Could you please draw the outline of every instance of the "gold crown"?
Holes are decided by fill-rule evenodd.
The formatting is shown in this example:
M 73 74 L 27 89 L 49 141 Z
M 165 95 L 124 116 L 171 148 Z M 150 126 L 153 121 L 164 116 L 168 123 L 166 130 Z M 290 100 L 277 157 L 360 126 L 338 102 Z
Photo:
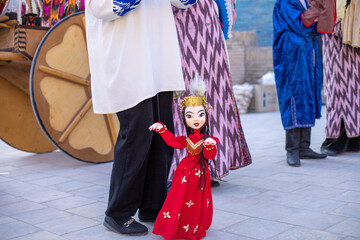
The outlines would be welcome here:
M 187 96 L 189 97 L 184 97 L 180 102 L 179 106 L 180 110 L 183 110 L 184 107 L 189 107 L 202 106 L 207 110 L 212 107 L 205 101 L 205 100 L 204 96 Z

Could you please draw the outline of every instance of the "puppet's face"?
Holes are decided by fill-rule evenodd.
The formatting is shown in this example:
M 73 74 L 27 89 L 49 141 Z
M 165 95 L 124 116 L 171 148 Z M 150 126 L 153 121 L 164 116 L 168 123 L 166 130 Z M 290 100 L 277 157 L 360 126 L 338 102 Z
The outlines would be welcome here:
M 187 126 L 195 130 L 203 127 L 206 121 L 206 115 L 205 110 L 203 106 L 197 106 L 193 107 L 186 107 L 184 115 L 185 115 L 185 119 Z

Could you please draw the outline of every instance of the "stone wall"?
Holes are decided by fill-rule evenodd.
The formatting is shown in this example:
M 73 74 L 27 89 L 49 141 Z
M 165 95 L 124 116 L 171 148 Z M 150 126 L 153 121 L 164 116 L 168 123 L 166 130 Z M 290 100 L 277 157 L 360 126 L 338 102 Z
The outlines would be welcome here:
M 232 79 L 234 84 L 241 84 L 245 82 L 252 83 L 250 84 L 256 83 L 257 80 L 266 73 L 273 70 L 272 59 L 272 47 L 257 47 L 257 41 L 256 30 L 252 31 L 233 31 L 233 37 L 226 41 L 228 50 L 231 72 Z
M 259 83 L 256 81 L 263 76 L 266 73 L 273 70 L 272 47 L 252 47 L 250 48 L 246 48 L 245 55 L 245 82 L 246 82 L 253 84 Z

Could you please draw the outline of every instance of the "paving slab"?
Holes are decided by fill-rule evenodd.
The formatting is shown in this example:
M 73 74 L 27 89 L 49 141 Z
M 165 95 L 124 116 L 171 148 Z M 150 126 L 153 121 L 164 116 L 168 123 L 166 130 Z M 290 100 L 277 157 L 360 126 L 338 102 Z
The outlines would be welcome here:
M 310 197 L 306 196 L 296 201 L 291 203 L 287 203 L 286 205 L 298 208 L 316 211 L 316 212 L 331 213 L 337 208 L 346 204 L 345 202 L 339 201 L 324 198 L 316 197 Z
M 217 188 L 212 188 L 214 203 L 214 213 L 212 226 L 207 232 L 206 240 L 255 240 L 259 239 L 274 240 L 360 240 L 360 152 L 348 152 L 322 160 L 303 160 L 300 168 L 289 167 L 285 160 L 286 153 L 284 148 L 285 134 L 282 128 L 279 111 L 267 113 L 253 113 L 241 115 L 242 126 L 253 158 L 253 164 L 245 168 L 232 171 Z M 153 223 L 144 224 L 149 228 L 149 234 L 141 237 L 132 237 L 111 232 L 103 226 L 104 213 L 107 203 L 112 163 L 92 164 L 76 160 L 59 150 L 50 153 L 40 154 L 26 153 L 15 149 L 0 141 L 0 239 L 19 240 L 83 240 L 99 239 L 126 240 L 134 239 L 141 240 L 159 240 L 163 238 L 152 234 Z M 316 121 L 316 125 L 312 130 L 312 148 L 318 152 L 325 137 L 325 118 Z
M 272 240 L 342 240 L 344 237 L 344 235 L 335 234 L 324 231 L 310 229 L 299 227 L 295 227 L 280 234 L 275 237 L 269 239 Z
M 66 240 L 67 238 L 59 236 L 55 234 L 45 231 L 39 231 L 39 232 L 27 234 L 27 235 L 20 237 L 14 238 L 14 240 Z
M 98 225 L 98 222 L 95 221 L 90 219 L 78 216 L 73 215 L 71 216 L 60 218 L 55 218 L 51 220 L 38 224 L 34 225 L 37 226 L 37 227 L 50 232 L 61 236 L 62 235 L 72 232 L 77 231 Z
M 339 195 L 333 197 L 333 199 L 340 200 L 346 202 L 356 203 L 360 203 L 360 191 L 347 191 Z
M 338 214 L 344 216 L 356 218 L 359 218 L 360 220 L 360 204 L 354 203 L 347 203 L 338 208 L 333 211 L 333 214 Z
M 37 224 L 49 221 L 53 221 L 51 220 L 56 219 L 67 217 L 72 215 L 68 213 L 67 212 L 51 208 L 40 208 L 42 209 L 38 209 L 25 212 L 21 213 L 13 214 L 12 217 L 17 220 L 25 222 L 29 224 Z
M 341 222 L 345 220 L 345 218 L 341 216 L 339 216 L 328 214 L 319 213 L 319 212 L 305 210 L 299 209 L 297 212 L 279 220 L 279 221 L 290 224 L 298 226 L 302 226 L 310 229 L 314 229 L 323 230 L 329 227 Z
M 79 207 L 92 203 L 96 202 L 95 200 L 79 196 L 70 195 L 72 196 L 62 198 L 60 199 L 44 202 L 44 204 L 50 207 L 62 210 L 65 210 L 77 207 Z
M 237 212 L 243 215 L 247 216 L 256 217 L 268 220 L 278 220 L 293 214 L 299 211 L 297 208 L 294 208 L 280 205 L 271 203 L 266 203 L 262 204 L 257 204 L 251 207 L 245 208 Z
M 18 221 L 14 222 L 13 222 L 2 224 L 1 223 L 0 231 L 0 235 L 2 239 L 12 239 L 20 236 L 24 236 L 36 232 L 40 231 L 40 229 L 30 224 L 28 224 Z
M 330 232 L 338 233 L 341 234 L 346 235 L 360 239 L 360 220 L 357 218 L 349 218 L 327 229 Z
M 258 239 L 267 239 L 271 237 L 275 236 L 289 229 L 293 228 L 293 226 L 289 224 L 281 223 L 274 221 L 270 221 L 257 218 L 251 218 L 249 219 L 241 222 L 237 224 L 235 224 L 223 230 L 226 232 L 233 233 L 233 234 L 242 235 L 253 238 Z

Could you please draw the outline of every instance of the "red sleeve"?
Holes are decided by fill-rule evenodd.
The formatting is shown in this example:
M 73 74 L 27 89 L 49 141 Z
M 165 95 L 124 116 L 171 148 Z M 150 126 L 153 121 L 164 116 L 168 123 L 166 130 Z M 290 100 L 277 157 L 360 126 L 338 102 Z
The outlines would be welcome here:
M 217 154 L 217 150 L 216 146 L 219 142 L 219 140 L 215 137 L 209 137 L 216 141 L 216 145 L 204 145 L 203 152 L 203 154 L 204 158 L 209 160 L 215 158 L 216 154 Z
M 160 122 L 163 126 L 163 128 L 156 132 L 158 132 L 159 133 L 166 143 L 168 145 L 171 147 L 178 149 L 182 149 L 186 147 L 186 137 L 184 136 L 175 137 L 171 132 L 167 130 L 166 125 Z

